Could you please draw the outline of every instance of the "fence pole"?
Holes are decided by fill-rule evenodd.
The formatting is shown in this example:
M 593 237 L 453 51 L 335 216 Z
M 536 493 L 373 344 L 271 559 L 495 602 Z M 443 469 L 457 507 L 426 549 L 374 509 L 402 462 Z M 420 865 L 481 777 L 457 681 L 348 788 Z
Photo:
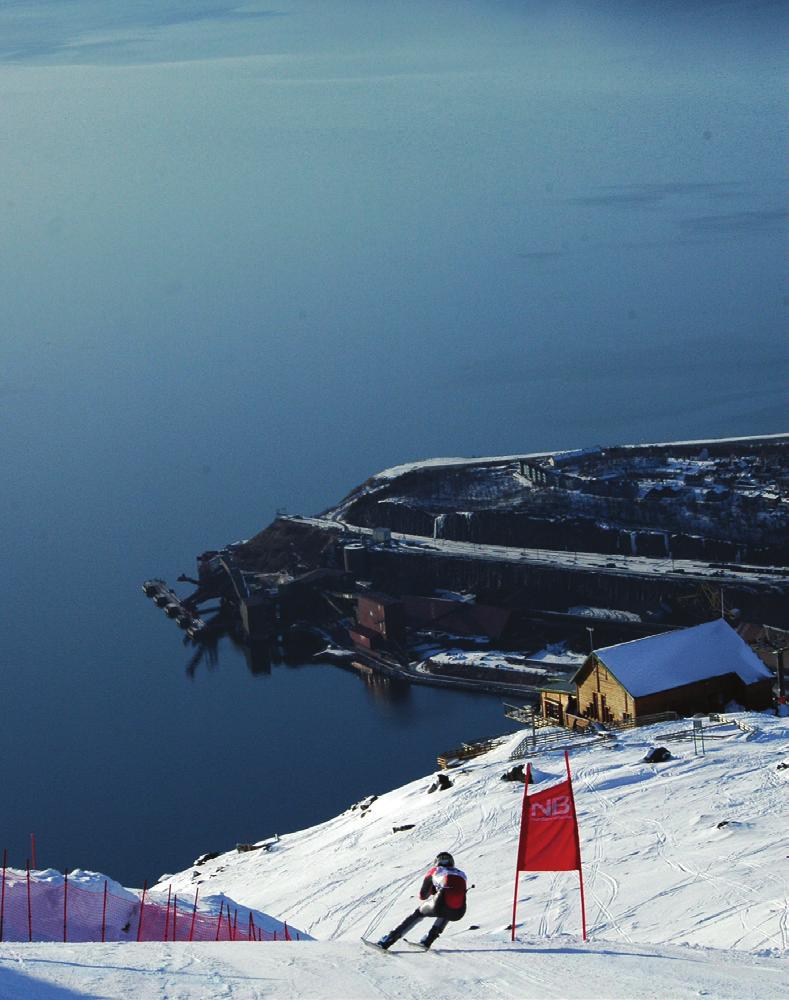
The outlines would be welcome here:
M 199 885 L 196 889 L 192 916 L 189 934 L 189 941 L 192 942 L 196 917 L 197 904 L 199 891 Z
M 103 901 L 102 922 L 102 935 L 101 939 L 102 943 L 105 943 L 106 926 L 106 919 L 107 897 L 108 887 L 107 878 L 104 881 Z
M 163 940 L 166 942 L 168 940 L 168 936 L 170 917 L 170 909 L 172 888 L 170 884 L 168 887 L 168 896 L 166 912 L 166 919 L 164 931 L 164 936 Z
M 237 925 L 238 911 L 236 908 L 234 915 L 233 930 L 231 940 L 235 941 L 237 934 Z
M 224 905 L 224 900 L 222 900 L 220 906 L 220 913 L 218 919 L 217 928 L 216 930 L 215 941 L 219 941 L 219 936 L 221 924 Z
M 254 933 L 254 923 L 252 913 L 253 912 L 249 911 L 248 918 L 248 941 L 252 941 L 255 940 Z
M 2 887 L 0 890 L 0 942 L 3 942 L 4 918 L 4 906 L 6 879 L 7 857 L 7 848 L 4 848 L 3 853 L 2 882 Z
M 137 939 L 138 943 L 141 939 L 141 934 L 143 918 L 143 913 L 147 888 L 147 880 L 145 880 L 140 903 L 140 908 L 136 941 Z
M 177 941 L 176 930 L 177 901 L 177 892 L 174 897 L 173 908 L 173 942 Z
M 63 938 L 64 944 L 67 940 L 67 907 L 68 885 L 68 872 L 67 868 L 64 872 L 64 901 L 63 924 Z
M 30 860 L 26 859 L 27 896 L 28 918 L 29 940 L 32 943 L 32 911 L 31 894 L 30 871 Z
M 287 922 L 284 922 L 284 937 L 286 941 L 290 941 L 291 939 L 288 928 Z

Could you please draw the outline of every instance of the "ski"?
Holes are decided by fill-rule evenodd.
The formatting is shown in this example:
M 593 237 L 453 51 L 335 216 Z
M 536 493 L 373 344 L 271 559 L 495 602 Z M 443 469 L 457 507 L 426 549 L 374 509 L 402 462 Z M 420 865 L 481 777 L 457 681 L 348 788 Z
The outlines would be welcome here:
M 404 937 L 403 942 L 407 944 L 411 947 L 420 951 L 425 952 L 429 951 L 431 949 L 420 942 L 412 941 Z
M 388 949 L 383 948 L 378 942 L 363 938 L 361 938 L 362 943 L 382 954 L 389 954 Z

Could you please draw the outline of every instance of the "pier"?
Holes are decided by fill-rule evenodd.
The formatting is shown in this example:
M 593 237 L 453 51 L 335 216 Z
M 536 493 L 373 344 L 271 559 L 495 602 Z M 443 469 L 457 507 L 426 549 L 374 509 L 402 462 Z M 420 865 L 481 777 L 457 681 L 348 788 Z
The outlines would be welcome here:
M 206 628 L 206 622 L 183 600 L 161 579 L 151 579 L 144 582 L 141 589 L 148 598 L 192 638 L 199 636 Z

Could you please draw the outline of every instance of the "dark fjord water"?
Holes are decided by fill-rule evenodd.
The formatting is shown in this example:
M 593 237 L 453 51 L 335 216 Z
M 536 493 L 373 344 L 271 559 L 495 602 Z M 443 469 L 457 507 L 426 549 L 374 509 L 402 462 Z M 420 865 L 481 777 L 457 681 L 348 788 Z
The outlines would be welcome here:
M 188 678 L 180 633 L 139 593 L 141 579 L 192 571 L 194 553 L 257 532 L 279 509 L 319 511 L 378 468 L 430 455 L 495 454 L 616 442 L 766 433 L 785 429 L 785 142 L 777 7 L 744 3 L 651 5 L 503 3 L 280 2 L 277 15 L 239 18 L 202 0 L 160 5 L 82 2 L 65 6 L 16 3 L 0 14 L 2 225 L 0 229 L 3 607 L 0 843 L 22 864 L 35 830 L 41 864 L 99 868 L 131 884 L 186 865 L 199 853 L 318 822 L 365 796 L 431 771 L 437 753 L 465 739 L 506 730 L 498 699 L 414 688 L 400 701 L 377 697 L 357 676 L 329 666 L 275 667 L 270 676 L 252 676 L 237 650 L 223 646 L 217 667 Z

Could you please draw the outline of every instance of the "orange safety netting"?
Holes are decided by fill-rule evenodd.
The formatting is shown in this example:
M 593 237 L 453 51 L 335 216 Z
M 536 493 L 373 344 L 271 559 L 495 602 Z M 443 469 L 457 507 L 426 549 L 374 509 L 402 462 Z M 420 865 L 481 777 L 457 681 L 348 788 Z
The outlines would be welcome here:
M 252 911 L 232 907 L 227 901 L 221 901 L 219 914 L 202 912 L 197 909 L 197 892 L 188 901 L 170 894 L 166 905 L 148 898 L 144 889 L 139 895 L 127 890 L 123 896 L 109 889 L 108 880 L 93 882 L 89 888 L 69 882 L 67 876 L 58 881 L 37 879 L 35 873 L 4 868 L 0 893 L 0 941 L 72 942 L 165 941 L 258 941 L 293 940 L 286 923 L 280 932 L 266 930 L 256 925 Z

